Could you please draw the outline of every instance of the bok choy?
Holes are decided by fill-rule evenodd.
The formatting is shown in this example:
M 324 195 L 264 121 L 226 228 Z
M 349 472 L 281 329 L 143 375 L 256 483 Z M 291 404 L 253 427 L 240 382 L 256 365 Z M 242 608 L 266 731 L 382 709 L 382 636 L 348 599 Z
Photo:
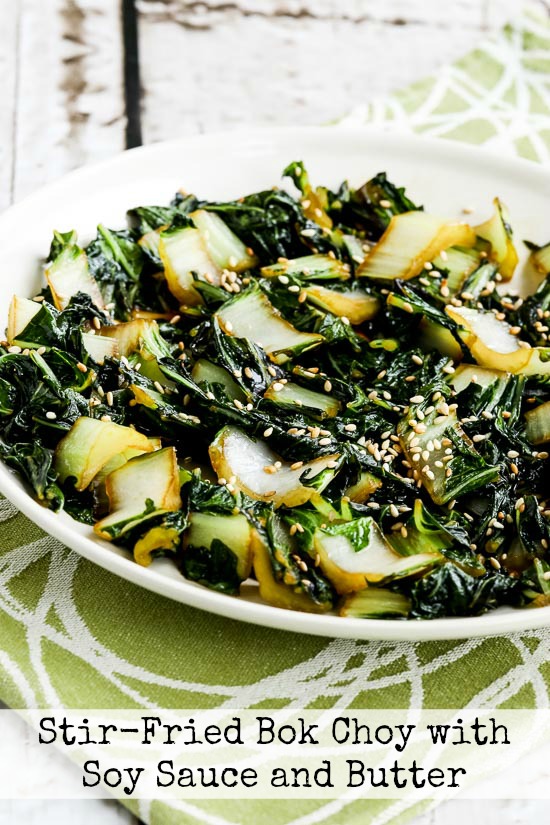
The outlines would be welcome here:
M 513 241 L 510 214 L 497 197 L 492 218 L 474 227 L 457 215 L 437 216 L 421 207 L 381 172 L 356 188 L 346 181 L 334 189 L 313 184 L 302 161 L 284 169 L 285 185 L 221 203 L 178 193 L 171 204 L 130 208 L 127 229 L 99 226 L 94 240 L 81 247 L 75 231 L 55 232 L 45 263 L 45 284 L 37 296 L 13 296 L 0 349 L 0 455 L 44 507 L 61 510 L 93 527 L 98 538 L 118 544 L 144 567 L 165 555 L 188 580 L 230 596 L 255 591 L 273 607 L 354 618 L 415 619 L 472 615 L 502 606 L 547 605 L 550 592 L 550 244 L 527 243 L 537 291 L 521 298 L 505 284 L 519 268 L 520 246 Z

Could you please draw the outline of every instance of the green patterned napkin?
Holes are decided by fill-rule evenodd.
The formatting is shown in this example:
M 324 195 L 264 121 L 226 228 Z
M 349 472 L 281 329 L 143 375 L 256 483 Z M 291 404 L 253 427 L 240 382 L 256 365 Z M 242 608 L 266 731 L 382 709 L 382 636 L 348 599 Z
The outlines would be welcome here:
M 86 561 L 43 533 L 5 500 L 0 500 L 0 698 L 13 707 L 66 706 L 76 708 L 197 708 L 304 707 L 379 708 L 548 707 L 550 680 L 550 630 L 482 640 L 409 644 L 337 640 L 309 637 L 250 626 L 188 608 L 136 587 Z M 344 122 L 371 123 L 492 146 L 496 152 L 511 151 L 538 161 L 550 161 L 550 28 L 547 21 L 530 10 L 518 24 L 508 26 L 502 34 L 438 74 L 386 99 L 356 110 Z M 405 801 L 380 800 L 248 802 L 170 802 L 142 801 L 128 804 L 144 821 L 153 825 L 314 825 L 374 825 L 403 821 L 419 810 Z

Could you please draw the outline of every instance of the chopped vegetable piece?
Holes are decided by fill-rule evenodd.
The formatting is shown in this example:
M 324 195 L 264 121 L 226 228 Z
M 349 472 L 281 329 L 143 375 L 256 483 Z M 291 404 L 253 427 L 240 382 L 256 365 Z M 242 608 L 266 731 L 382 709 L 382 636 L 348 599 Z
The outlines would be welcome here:
M 421 349 L 427 352 L 437 351 L 442 355 L 450 358 L 454 361 L 460 361 L 463 357 L 463 353 L 460 345 L 449 329 L 428 318 L 423 318 L 420 324 L 419 330 L 420 334 L 419 342 Z
M 143 566 L 149 566 L 152 562 L 155 555 L 162 551 L 175 553 L 178 549 L 181 541 L 180 531 L 174 527 L 160 525 L 153 527 L 142 537 L 136 543 L 133 550 L 134 560 L 139 564 Z
M 79 293 L 83 293 L 89 295 L 94 303 L 99 308 L 103 308 L 104 304 L 98 284 L 89 271 L 87 256 L 83 250 L 74 244 L 67 244 L 57 256 L 45 269 L 45 275 L 52 294 L 55 305 L 58 310 L 64 310 L 69 304 L 71 298 Z
M 360 476 L 357 482 L 352 485 L 345 490 L 345 494 L 352 502 L 363 504 L 375 492 L 382 487 L 383 482 L 378 478 L 367 471 L 363 471 Z
M 196 512 L 189 515 L 189 525 L 184 535 L 183 569 L 187 577 L 213 588 L 227 592 L 238 592 L 240 584 L 250 576 L 252 559 L 251 554 L 251 530 L 248 519 L 243 514 L 227 515 Z
M 422 408 L 428 407 L 424 401 L 412 408 L 400 423 L 397 430 L 399 435 L 402 449 L 413 469 L 413 478 L 425 488 L 435 503 L 441 505 L 483 485 L 498 479 L 499 471 L 497 466 L 488 466 L 464 432 L 454 411 L 448 411 L 448 405 L 436 407 L 428 414 L 423 413 Z M 422 414 L 421 427 L 409 423 L 418 421 L 415 417 L 417 408 Z M 417 454 L 421 460 L 416 459 Z
M 375 280 L 393 280 L 399 278 L 405 280 L 416 277 L 424 268 L 424 264 L 431 261 L 437 254 L 451 246 L 474 246 L 475 234 L 471 227 L 462 223 L 450 223 L 421 211 L 413 211 L 393 216 L 388 227 L 380 240 L 371 250 L 357 272 L 358 277 L 365 277 Z
M 216 284 L 220 283 L 220 269 L 209 256 L 202 236 L 199 230 L 190 225 L 188 226 L 171 228 L 161 233 L 158 249 L 159 254 L 164 267 L 168 287 L 177 300 L 182 304 L 193 306 L 202 303 L 202 298 L 194 286 L 195 278 Z
M 41 309 L 40 303 L 35 302 L 31 300 L 19 297 L 14 295 L 11 302 L 9 310 L 7 334 L 7 339 L 10 344 L 19 344 L 24 347 L 34 344 L 34 342 L 27 342 L 21 335 L 32 320 Z
M 106 358 L 118 358 L 120 354 L 118 341 L 114 338 L 107 337 L 103 335 L 89 333 L 82 333 L 82 339 L 83 347 L 91 358 L 98 364 L 103 364 Z
M 284 363 L 291 357 L 317 346 L 324 340 L 322 335 L 315 333 L 304 333 L 299 331 L 284 319 L 260 290 L 254 288 L 247 291 L 225 304 L 216 316 L 223 330 L 228 334 L 251 340 L 269 354 L 276 363 Z
M 402 618 L 408 618 L 411 604 L 407 597 L 397 592 L 378 587 L 369 587 L 364 590 L 347 596 L 340 609 L 340 615 L 351 618 L 373 619 Z
M 208 253 L 213 262 L 221 269 L 225 269 L 237 272 L 241 272 L 251 268 L 257 264 L 257 260 L 254 255 L 249 253 L 243 242 L 232 232 L 224 221 L 216 213 L 205 210 L 198 210 L 190 214 L 190 217 L 200 233 Z
M 293 462 L 284 462 L 262 440 L 254 440 L 236 428 L 230 426 L 224 428 L 210 446 L 209 451 L 212 465 L 219 478 L 227 480 L 237 489 L 256 499 L 290 507 L 298 506 L 309 500 L 316 490 L 320 492 L 329 484 L 337 469 L 339 456 L 334 454 L 318 458 L 292 469 Z M 304 486 L 302 482 L 306 480 L 311 485 L 318 477 L 319 481 L 318 486 Z
M 280 261 L 271 265 L 262 267 L 261 273 L 265 278 L 277 277 L 282 275 L 291 276 L 297 276 L 306 280 L 348 280 L 350 276 L 349 268 L 342 261 L 337 258 L 321 254 L 315 254 L 293 259 L 288 259 Z
M 331 525 L 316 531 L 314 535 L 314 547 L 320 558 L 320 566 L 324 573 L 334 585 L 338 593 L 345 594 L 360 591 L 367 587 L 367 583 L 380 583 L 408 576 L 420 572 L 424 572 L 443 560 L 439 553 L 422 553 L 404 557 L 400 556 L 392 549 L 372 517 L 367 516 L 344 523 Z
M 170 355 L 170 351 L 160 333 L 156 320 L 150 320 L 136 319 L 128 322 L 102 328 L 102 336 L 113 339 L 117 342 L 120 355 L 127 357 L 138 350 L 149 359 L 166 357 Z
M 265 536 L 255 528 L 252 532 L 252 542 L 251 542 L 254 573 L 258 581 L 260 595 L 263 600 L 269 604 L 280 608 L 315 613 L 324 613 L 331 609 L 332 601 L 316 601 L 310 596 L 310 591 L 302 587 L 300 581 L 301 569 L 297 568 L 293 576 L 287 571 L 286 575 L 279 573 L 280 578 L 276 575 L 277 565 L 273 552 Z
M 475 249 L 459 246 L 453 246 L 444 251 L 444 257 L 438 255 L 432 262 L 434 267 L 442 272 L 446 277 L 446 285 L 451 296 L 455 295 L 461 291 L 467 279 L 479 266 L 481 260 L 479 251 Z
M 359 290 L 336 291 L 319 285 L 305 287 L 305 291 L 310 301 L 337 316 L 347 318 L 352 325 L 359 325 L 375 317 L 380 308 L 380 301 L 377 297 Z
M 195 364 L 192 371 L 192 377 L 196 384 L 203 387 L 207 385 L 214 385 L 218 384 L 222 386 L 228 398 L 232 400 L 236 399 L 242 402 L 246 401 L 247 397 L 239 385 L 229 373 L 227 370 L 205 359 L 199 359 Z
M 460 364 L 450 377 L 449 382 L 457 394 L 471 385 L 472 383 L 483 388 L 489 387 L 495 382 L 508 377 L 508 374 L 502 371 L 478 366 L 470 364 Z
M 151 452 L 153 447 L 148 438 L 130 427 L 121 426 L 112 422 L 80 416 L 68 434 L 59 442 L 55 454 L 54 466 L 62 482 L 71 477 L 76 480 L 75 486 L 78 491 L 85 490 L 105 464 L 115 455 L 127 449 L 138 449 L 144 452 Z
M 341 406 L 340 402 L 332 396 L 314 391 L 291 382 L 281 385 L 276 382 L 267 389 L 264 397 L 283 407 L 300 409 L 309 414 L 314 418 L 320 420 L 335 417 L 340 410 Z
M 526 436 L 531 443 L 536 445 L 550 443 L 550 401 L 547 401 L 535 408 L 526 412 L 525 416 L 526 426 Z
M 504 321 L 500 320 L 491 312 L 463 307 L 447 306 L 446 312 L 458 324 L 457 331 L 475 359 L 480 365 L 517 374 L 530 375 L 550 375 L 550 348 L 532 347 L 510 332 L 511 326 Z
M 518 262 L 518 256 L 512 238 L 512 230 L 510 225 L 508 211 L 504 204 L 496 197 L 493 202 L 495 208 L 493 216 L 486 222 L 474 228 L 479 237 L 489 242 L 491 246 L 491 258 L 498 263 L 500 274 L 504 280 L 511 280 Z
M 118 538 L 126 533 L 132 528 L 160 514 L 178 510 L 181 506 L 179 475 L 175 450 L 170 447 L 133 458 L 106 478 L 106 489 L 110 504 L 111 514 L 95 525 L 95 532 L 104 539 L 111 540 Z

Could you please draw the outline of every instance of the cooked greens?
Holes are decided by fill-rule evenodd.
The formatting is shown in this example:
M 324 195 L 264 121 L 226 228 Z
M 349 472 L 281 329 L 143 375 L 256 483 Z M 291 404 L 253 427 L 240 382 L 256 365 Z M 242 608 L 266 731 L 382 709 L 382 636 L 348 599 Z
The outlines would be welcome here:
M 539 285 L 526 299 L 501 284 L 513 277 L 519 259 L 505 205 L 495 198 L 493 216 L 478 226 L 428 213 L 380 173 L 356 189 L 344 181 L 337 190 L 313 185 L 301 161 L 284 169 L 285 185 L 221 203 L 179 193 L 171 204 L 130 208 L 125 230 L 98 226 L 96 238 L 83 247 L 75 231 L 55 232 L 45 265 L 46 287 L 32 299 L 14 295 L 0 352 L 0 452 L 5 463 L 19 474 L 41 504 L 93 525 L 98 537 L 122 545 L 145 567 L 161 554 L 173 560 L 187 579 L 231 595 L 256 582 L 261 599 L 277 607 L 320 613 L 337 609 L 345 617 L 411 619 L 474 615 L 501 606 L 543 606 L 550 601 L 550 344 L 550 245 L 528 244 L 530 275 Z

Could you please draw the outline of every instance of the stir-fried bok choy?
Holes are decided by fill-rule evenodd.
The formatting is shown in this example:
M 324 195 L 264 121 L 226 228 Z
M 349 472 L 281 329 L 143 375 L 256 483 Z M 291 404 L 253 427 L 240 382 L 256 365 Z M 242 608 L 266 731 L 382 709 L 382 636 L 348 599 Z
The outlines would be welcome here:
M 96 237 L 83 246 L 75 230 L 55 231 L 45 263 L 45 286 L 35 297 L 14 295 L 0 352 L 0 452 L 5 463 L 20 475 L 39 503 L 89 524 L 100 539 L 118 543 L 145 567 L 159 556 L 169 557 L 188 580 L 236 596 L 245 582 L 274 607 L 319 613 L 335 611 L 348 618 L 401 620 L 478 614 L 501 606 L 550 605 L 550 243 L 526 243 L 530 278 L 539 284 L 533 295 L 522 297 L 506 283 L 517 273 L 521 256 L 505 205 L 496 197 L 482 224 L 469 226 L 462 214 L 436 215 L 416 204 L 382 172 L 356 188 L 345 181 L 336 189 L 313 185 L 302 162 L 284 170 L 285 185 L 222 203 L 179 192 L 171 204 L 130 208 L 126 229 L 98 226 Z

